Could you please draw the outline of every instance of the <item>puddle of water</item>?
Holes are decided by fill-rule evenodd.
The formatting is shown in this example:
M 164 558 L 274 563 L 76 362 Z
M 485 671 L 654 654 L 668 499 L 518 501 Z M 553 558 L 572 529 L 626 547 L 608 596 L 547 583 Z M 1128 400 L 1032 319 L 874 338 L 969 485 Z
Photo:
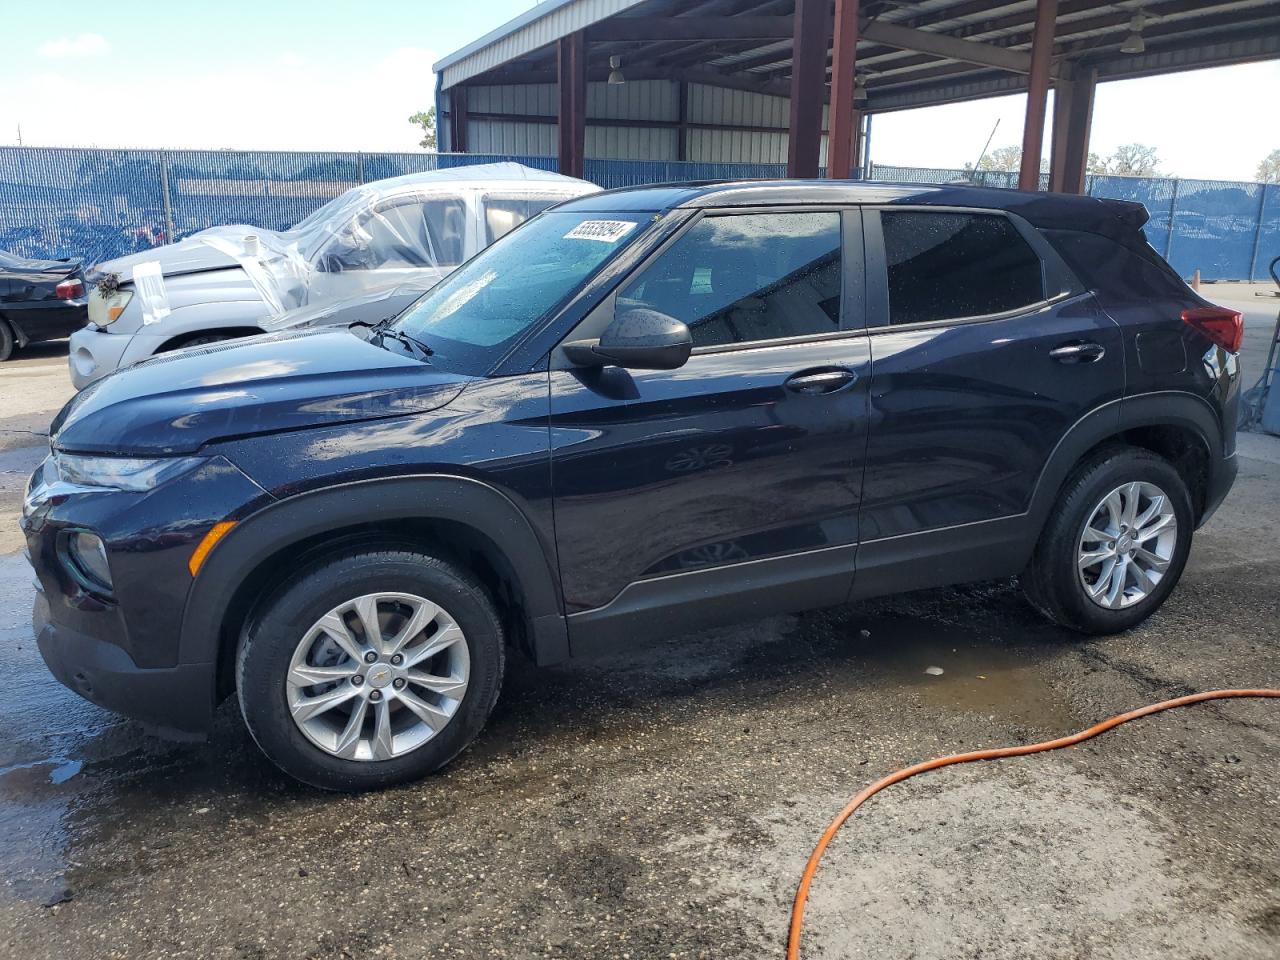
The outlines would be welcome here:
M 1046 679 L 1044 665 L 1064 651 L 1062 639 L 1023 631 L 1015 620 L 995 633 L 988 618 L 944 622 L 909 615 L 885 614 L 858 616 L 854 610 L 838 628 L 856 648 L 862 666 L 871 673 L 872 678 L 901 685 L 926 704 L 942 710 L 992 716 L 1037 730 L 1057 733 L 1076 729 L 1080 721 Z M 941 674 L 929 673 L 931 667 L 941 668 Z

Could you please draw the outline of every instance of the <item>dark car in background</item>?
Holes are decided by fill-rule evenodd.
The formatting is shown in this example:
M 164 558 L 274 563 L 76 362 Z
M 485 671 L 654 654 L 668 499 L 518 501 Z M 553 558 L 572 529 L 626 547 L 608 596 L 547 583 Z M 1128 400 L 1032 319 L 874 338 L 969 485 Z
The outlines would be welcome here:
M 1053 622 L 1091 635 L 1124 631 L 1156 612 L 1181 577 L 1195 530 L 1221 503 L 1233 482 L 1241 315 L 1205 302 L 1146 243 L 1140 204 L 978 188 L 806 181 L 675 185 L 594 194 L 543 212 L 460 267 L 393 321 L 373 327 L 298 329 L 153 359 L 91 385 L 64 408 L 51 427 L 51 454 L 31 478 L 22 520 L 39 585 L 34 618 L 40 651 L 57 678 L 89 699 L 179 735 L 207 733 L 218 701 L 234 695 L 256 743 L 286 772 L 327 789 L 364 789 L 406 781 L 444 766 L 480 732 L 499 694 L 507 651 L 518 649 L 540 664 L 711 624 L 968 581 L 1019 576 L 1030 602 Z
M 33 342 L 61 339 L 68 337 L 87 323 L 87 300 L 81 263 L 67 260 L 31 260 L 0 250 L 0 361 L 9 360 L 16 350 Z

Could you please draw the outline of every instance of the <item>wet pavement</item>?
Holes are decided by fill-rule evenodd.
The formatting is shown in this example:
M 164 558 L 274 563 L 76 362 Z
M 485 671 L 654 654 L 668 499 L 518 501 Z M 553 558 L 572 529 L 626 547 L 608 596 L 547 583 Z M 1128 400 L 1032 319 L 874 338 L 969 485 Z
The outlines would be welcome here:
M 0 694 L 0 956 L 31 958 L 614 958 L 781 957 L 794 885 L 818 833 L 853 793 L 894 768 L 939 754 L 1061 735 L 1143 703 L 1205 688 L 1280 684 L 1280 440 L 1247 439 L 1239 484 L 1221 513 L 1198 536 L 1184 581 L 1159 616 L 1124 636 L 1087 641 L 1044 624 L 1009 583 L 971 585 L 677 637 L 637 637 L 629 652 L 542 670 L 514 661 L 494 718 L 475 746 L 442 774 L 396 791 L 354 797 L 323 794 L 294 784 L 263 761 L 228 702 L 208 744 L 168 745 L 82 701 L 49 678 L 30 639 L 31 574 L 19 552 L 0 550 L 0 640 L 6 679 Z M 1280 957 L 1280 704 L 1245 701 L 1196 707 L 1139 722 L 1067 752 L 932 773 L 874 798 L 833 844 L 813 889 L 804 950 L 805 957 L 1028 958 L 1266 958 Z M 8 462 L 42 448 L 0 434 L 0 479 Z M 0 510 L 16 511 L 13 483 L 3 482 Z

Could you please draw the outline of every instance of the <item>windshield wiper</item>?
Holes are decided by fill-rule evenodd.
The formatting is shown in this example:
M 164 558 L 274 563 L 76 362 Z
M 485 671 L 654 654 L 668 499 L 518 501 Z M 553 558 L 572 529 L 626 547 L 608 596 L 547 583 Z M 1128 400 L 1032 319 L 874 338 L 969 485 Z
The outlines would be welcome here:
M 415 358 L 428 362 L 428 358 L 434 355 L 434 350 L 427 344 L 401 331 L 391 329 L 389 325 L 398 318 L 400 314 L 394 314 L 374 323 L 366 321 L 355 321 L 348 326 L 368 329 L 368 342 L 381 346 L 384 339 L 389 338 L 394 340 L 408 349 Z

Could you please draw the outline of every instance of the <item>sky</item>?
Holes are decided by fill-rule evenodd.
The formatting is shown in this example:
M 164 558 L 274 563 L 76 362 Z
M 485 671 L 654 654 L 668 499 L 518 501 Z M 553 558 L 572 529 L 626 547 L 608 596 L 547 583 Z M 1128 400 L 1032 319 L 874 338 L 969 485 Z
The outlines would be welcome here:
M 414 151 L 419 137 L 407 117 L 434 104 L 434 62 L 533 6 L 531 0 L 272 0 L 175 3 L 171 0 L 115 0 L 106 16 L 101 0 L 61 0 L 53 17 L 48 6 L 23 0 L 0 0 L 5 56 L 0 58 L 0 145 L 22 141 L 29 145 L 310 150 Z M 1250 180 L 1259 160 L 1280 145 L 1274 105 L 1280 97 L 1280 61 L 1101 84 L 1097 93 L 1091 149 L 1104 156 L 1122 143 L 1140 142 L 1156 146 L 1163 170 L 1184 177 Z M 1000 120 L 992 147 L 1021 142 L 1024 96 L 1015 96 L 876 116 L 873 129 L 872 159 L 889 165 L 958 167 L 976 159 L 996 119 Z

